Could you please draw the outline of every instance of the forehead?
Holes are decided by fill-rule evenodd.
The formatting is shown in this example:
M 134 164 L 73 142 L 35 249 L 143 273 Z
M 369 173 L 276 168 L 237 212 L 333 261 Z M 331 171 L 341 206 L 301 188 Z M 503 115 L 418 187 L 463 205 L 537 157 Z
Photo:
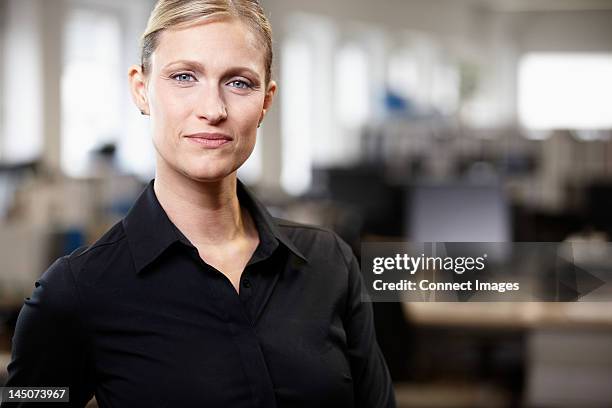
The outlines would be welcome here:
M 174 61 L 181 60 L 194 60 L 199 62 L 210 69 L 219 68 L 229 65 L 238 65 L 248 67 L 263 74 L 264 68 L 265 51 L 256 34 L 247 25 L 236 19 L 216 19 L 201 22 L 183 27 L 166 29 L 161 32 L 156 49 L 152 55 L 152 61 L 153 69 L 159 69 Z

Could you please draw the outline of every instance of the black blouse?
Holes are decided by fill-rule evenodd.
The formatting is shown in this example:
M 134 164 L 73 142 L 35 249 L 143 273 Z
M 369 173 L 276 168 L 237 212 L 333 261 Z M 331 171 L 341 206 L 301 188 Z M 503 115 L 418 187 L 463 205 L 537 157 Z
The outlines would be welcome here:
M 261 240 L 242 274 L 239 294 L 225 275 L 203 261 L 187 238 L 172 224 L 156 198 L 152 180 L 127 215 L 94 244 L 59 259 L 37 280 L 31 298 L 26 298 L 17 321 L 7 386 L 70 386 L 70 404 L 58 403 L 60 407 L 83 407 L 95 393 L 99 406 L 123 408 L 152 407 L 395 407 L 391 378 L 375 338 L 371 303 L 362 302 L 363 284 L 358 264 L 348 245 L 328 230 L 274 219 L 239 181 L 238 198 L 253 217 Z

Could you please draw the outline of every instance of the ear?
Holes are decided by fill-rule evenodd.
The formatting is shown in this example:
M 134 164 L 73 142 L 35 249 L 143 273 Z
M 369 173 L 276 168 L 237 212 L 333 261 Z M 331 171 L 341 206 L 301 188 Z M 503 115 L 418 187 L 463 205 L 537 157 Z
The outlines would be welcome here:
M 134 102 L 142 114 L 148 115 L 150 111 L 149 109 L 147 91 L 147 83 L 145 74 L 143 73 L 141 65 L 133 65 L 129 68 L 128 77 L 131 94 Z
M 261 115 L 260 116 L 259 122 L 260 124 L 263 120 L 267 112 L 270 108 L 272 104 L 275 94 L 277 90 L 277 86 L 276 82 L 272 80 L 272 81 L 269 82 L 264 99 L 264 101 Z

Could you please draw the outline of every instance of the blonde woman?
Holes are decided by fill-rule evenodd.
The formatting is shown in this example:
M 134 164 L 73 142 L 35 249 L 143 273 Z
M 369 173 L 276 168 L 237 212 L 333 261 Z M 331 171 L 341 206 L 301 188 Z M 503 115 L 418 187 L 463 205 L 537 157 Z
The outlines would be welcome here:
M 348 246 L 330 231 L 275 219 L 237 179 L 236 172 L 253 151 L 257 129 L 271 105 L 278 86 L 271 78 L 272 50 L 270 25 L 257 0 L 160 0 L 153 11 L 142 41 L 142 62 L 129 69 L 129 84 L 135 104 L 150 120 L 156 155 L 156 174 L 127 215 L 94 244 L 57 260 L 43 275 L 21 310 L 15 333 L 7 386 L 69 386 L 71 403 L 58 405 L 81 407 L 95 394 L 99 407 L 395 407 L 391 379 L 375 338 L 371 305 L 361 301 L 362 283 L 357 263 Z

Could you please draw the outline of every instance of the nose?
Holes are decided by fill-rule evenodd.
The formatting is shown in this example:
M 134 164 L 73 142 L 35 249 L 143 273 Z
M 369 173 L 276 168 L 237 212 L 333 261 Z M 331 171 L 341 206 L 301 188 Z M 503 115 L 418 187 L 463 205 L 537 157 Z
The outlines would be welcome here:
M 198 100 L 197 111 L 198 117 L 204 119 L 213 124 L 221 122 L 227 118 L 227 110 L 218 86 L 211 84 L 211 85 L 204 87 Z

